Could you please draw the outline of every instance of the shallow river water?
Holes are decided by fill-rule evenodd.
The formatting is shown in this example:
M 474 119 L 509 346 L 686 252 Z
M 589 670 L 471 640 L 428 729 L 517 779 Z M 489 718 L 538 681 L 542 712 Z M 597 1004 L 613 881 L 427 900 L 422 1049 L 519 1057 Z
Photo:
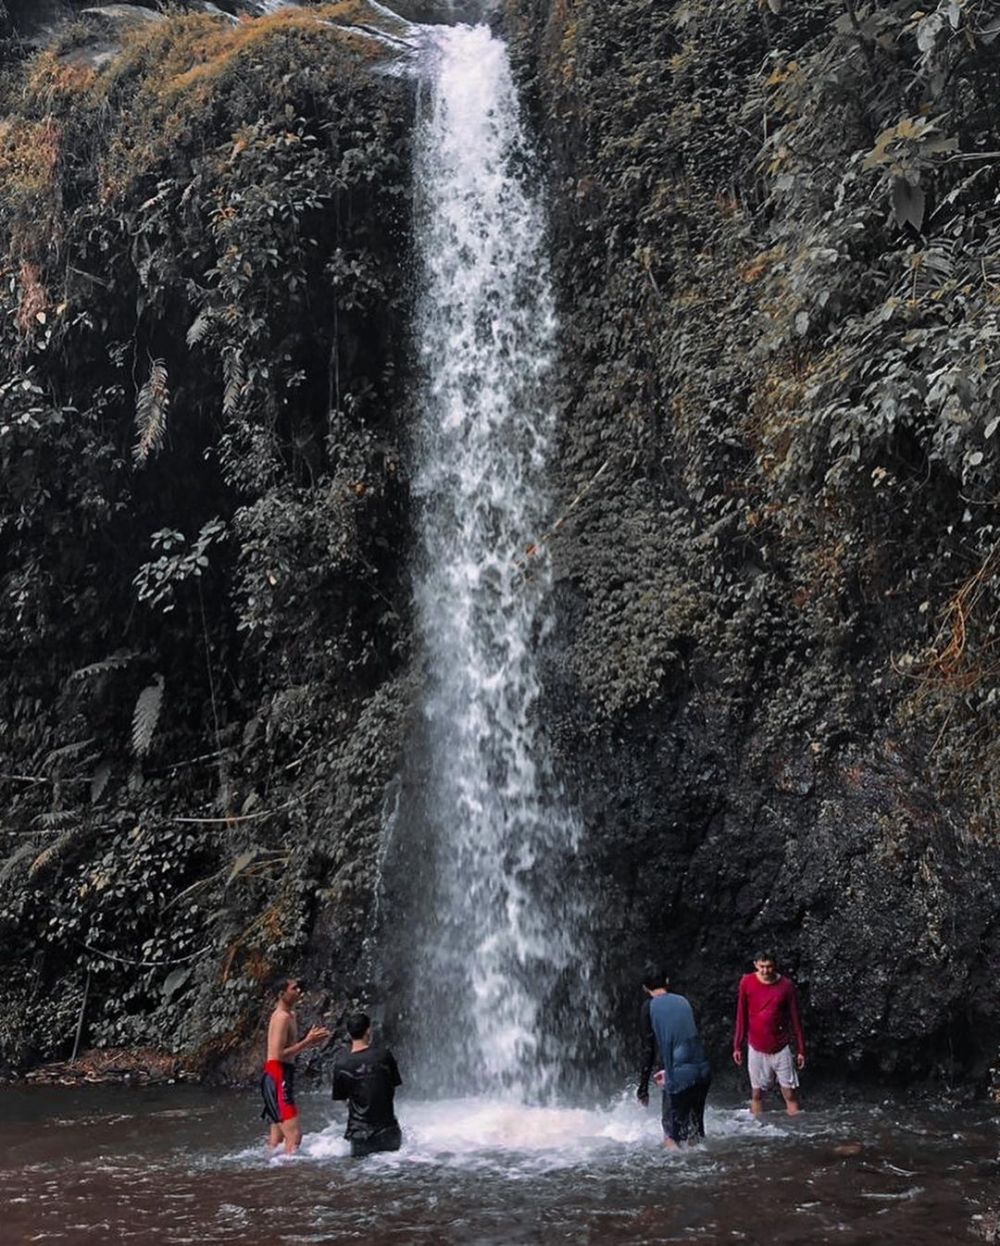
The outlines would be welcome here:
M 984 1241 L 1000 1195 L 996 1118 L 990 1108 L 816 1105 L 793 1122 L 774 1110 L 760 1127 L 737 1105 L 709 1108 L 707 1144 L 698 1151 L 671 1157 L 660 1150 L 656 1111 L 645 1113 L 628 1097 L 594 1110 L 530 1109 L 486 1101 L 400 1102 L 405 1147 L 397 1154 L 350 1161 L 336 1108 L 321 1094 L 299 1095 L 306 1132 L 302 1154 L 287 1161 L 265 1156 L 254 1096 L 184 1087 L 145 1089 L 0 1087 L 0 1242 L 7 1246 L 29 1243 L 272 1243 L 464 1244 L 510 1246 L 520 1243 L 839 1243 L 848 1246 Z M 864 1144 L 856 1155 L 837 1154 L 852 1142 Z

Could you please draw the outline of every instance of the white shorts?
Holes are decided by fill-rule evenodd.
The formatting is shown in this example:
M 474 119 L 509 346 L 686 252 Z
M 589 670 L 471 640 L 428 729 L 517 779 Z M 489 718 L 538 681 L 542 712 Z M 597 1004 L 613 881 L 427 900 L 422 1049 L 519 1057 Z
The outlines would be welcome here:
M 785 1089 L 797 1088 L 799 1084 L 794 1060 L 790 1046 L 787 1045 L 776 1053 L 762 1053 L 748 1045 L 748 1068 L 751 1085 L 754 1090 L 766 1090 L 771 1088 L 776 1082 Z

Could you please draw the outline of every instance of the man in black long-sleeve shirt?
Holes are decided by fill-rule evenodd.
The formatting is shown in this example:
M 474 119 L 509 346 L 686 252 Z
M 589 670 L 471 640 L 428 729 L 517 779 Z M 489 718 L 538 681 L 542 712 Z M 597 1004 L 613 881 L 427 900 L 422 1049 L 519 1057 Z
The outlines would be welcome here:
M 350 1050 L 337 1056 L 334 1064 L 332 1096 L 334 1100 L 346 1100 L 348 1104 L 348 1119 L 345 1136 L 351 1143 L 351 1155 L 357 1157 L 380 1151 L 394 1151 L 400 1149 L 402 1138 L 400 1127 L 394 1113 L 394 1089 L 402 1083 L 394 1056 L 386 1047 L 372 1045 L 371 1019 L 364 1013 L 353 1013 L 347 1019 L 347 1029 L 352 1041 Z

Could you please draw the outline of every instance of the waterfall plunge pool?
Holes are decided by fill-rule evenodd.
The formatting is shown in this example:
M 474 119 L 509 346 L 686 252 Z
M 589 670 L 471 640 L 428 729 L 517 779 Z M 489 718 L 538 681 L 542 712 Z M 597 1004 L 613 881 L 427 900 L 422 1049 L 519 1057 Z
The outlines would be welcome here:
M 644 1112 L 626 1094 L 596 1109 L 532 1108 L 484 1099 L 398 1103 L 405 1136 L 401 1152 L 359 1160 L 346 1158 L 342 1118 L 327 1097 L 317 1092 L 299 1095 L 306 1130 L 302 1154 L 286 1161 L 265 1156 L 255 1093 L 213 1091 L 190 1087 L 77 1089 L 6 1086 L 0 1093 L 0 1196 L 5 1213 L 0 1239 L 8 1246 L 34 1242 L 167 1244 L 236 1243 L 245 1246 L 364 1242 L 371 1246 L 518 1246 L 523 1243 L 766 1243 L 770 1246 L 839 1243 L 845 1246 L 931 1246 L 954 1234 L 971 1242 L 987 1240 L 999 1195 L 995 1110 L 883 1102 L 868 1105 L 814 1104 L 794 1122 L 774 1110 L 759 1127 L 740 1106 L 715 1096 L 707 1118 L 709 1137 L 701 1150 L 672 1157 L 660 1151 L 657 1111 Z M 859 1155 L 838 1156 L 837 1147 L 862 1142 Z

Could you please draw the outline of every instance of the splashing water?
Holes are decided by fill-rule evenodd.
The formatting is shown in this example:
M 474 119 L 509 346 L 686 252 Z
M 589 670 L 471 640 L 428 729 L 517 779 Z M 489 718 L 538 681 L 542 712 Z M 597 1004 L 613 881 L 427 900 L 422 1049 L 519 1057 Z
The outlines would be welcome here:
M 660 1149 L 659 1112 L 638 1109 L 632 1094 L 582 1112 L 475 1100 L 401 1103 L 403 1150 L 351 1161 L 340 1118 L 325 1095 L 301 1094 L 306 1133 L 300 1155 L 284 1159 L 267 1156 L 253 1102 L 238 1094 L 184 1086 L 76 1088 L 6 1085 L 0 1123 L 0 1189 L 4 1195 L 4 1242 L 61 1241 L 86 1246 L 131 1240 L 150 1246 L 206 1242 L 244 1246 L 274 1240 L 321 1245 L 361 1240 L 376 1246 L 405 1242 L 469 1246 L 537 1246 L 537 1242 L 599 1242 L 604 1246 L 767 1241 L 773 1246 L 836 1242 L 840 1246 L 935 1246 L 954 1240 L 986 1240 L 996 1222 L 996 1120 L 988 1105 L 959 1109 L 930 1101 L 826 1106 L 814 1102 L 792 1122 L 776 1109 L 760 1128 L 746 1112 L 709 1108 L 705 1146 L 671 1156 Z
M 586 956 L 582 948 L 580 888 L 573 876 L 579 826 L 566 809 L 538 720 L 539 684 L 536 653 L 552 627 L 545 607 L 551 576 L 543 538 L 548 515 L 545 482 L 553 420 L 543 392 L 553 353 L 555 324 L 540 205 L 527 186 L 528 151 L 505 45 L 482 26 L 428 30 L 436 63 L 417 154 L 417 232 L 422 294 L 417 311 L 417 342 L 422 374 L 415 485 L 421 545 L 416 595 L 427 682 L 409 781 L 403 783 L 410 852 L 408 887 L 413 897 L 410 1029 L 420 1032 L 415 1051 L 427 1086 L 445 1094 L 475 1090 L 543 1098 L 555 1085 L 565 1053 L 557 1018 L 568 1010 L 585 1015 Z
M 381 1155 L 377 1162 L 386 1167 L 399 1167 L 447 1157 L 455 1164 L 493 1164 L 515 1175 L 532 1171 L 536 1159 L 549 1168 L 571 1168 L 589 1160 L 620 1159 L 631 1148 L 656 1156 L 662 1136 L 658 1111 L 639 1110 L 631 1092 L 625 1092 L 610 1103 L 595 1108 L 541 1107 L 483 1098 L 449 1099 L 427 1102 L 407 1100 L 405 1107 L 405 1146 L 401 1151 Z M 684 1153 L 687 1160 L 703 1166 L 713 1151 L 734 1142 L 788 1142 L 780 1123 L 758 1123 L 747 1110 L 736 1112 L 710 1109 L 706 1116 L 709 1140 L 705 1150 Z M 312 1159 L 338 1158 L 349 1154 L 350 1146 L 342 1136 L 343 1126 L 338 1122 L 304 1137 L 301 1156 Z M 808 1136 L 806 1127 L 795 1131 L 798 1138 Z M 814 1122 L 813 1128 L 829 1128 L 828 1122 Z

